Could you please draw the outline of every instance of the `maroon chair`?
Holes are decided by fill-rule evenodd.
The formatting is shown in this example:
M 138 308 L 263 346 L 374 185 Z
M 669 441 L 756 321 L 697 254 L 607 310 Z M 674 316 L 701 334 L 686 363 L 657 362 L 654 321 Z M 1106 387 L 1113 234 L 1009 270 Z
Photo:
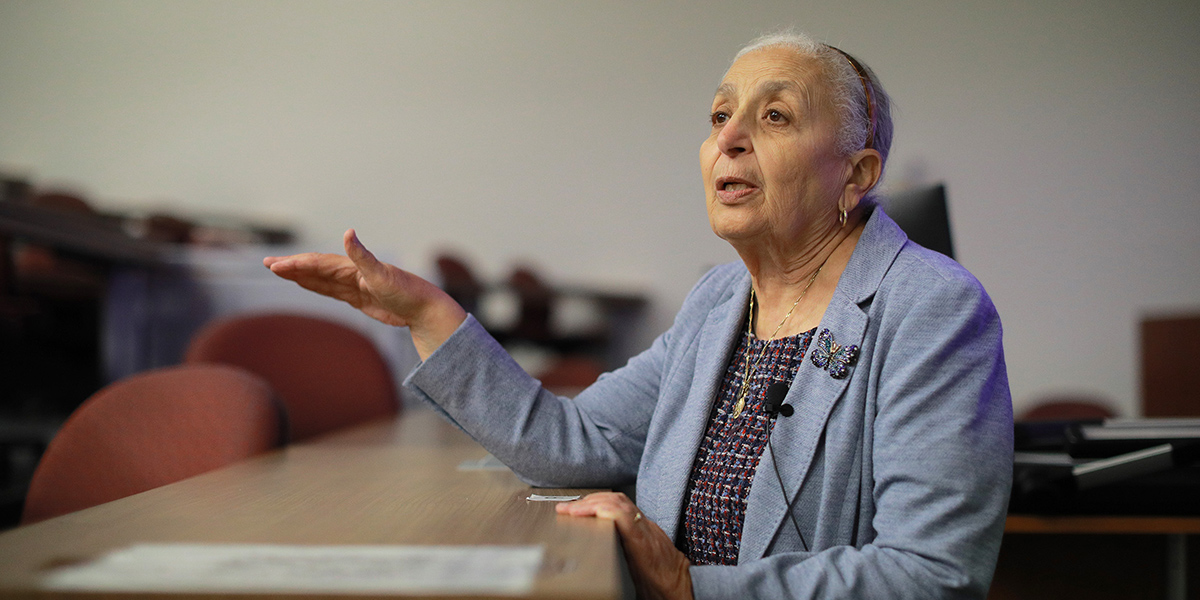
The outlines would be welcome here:
M 1141 386 L 1143 415 L 1147 417 L 1200 417 L 1200 314 L 1189 314 L 1148 318 L 1142 320 L 1140 326 L 1141 348 Z
M 22 517 L 22 524 L 32 523 L 149 490 L 221 467 L 281 446 L 285 441 L 286 424 L 283 410 L 266 381 L 246 371 L 231 366 L 197 365 L 172 367 L 139 373 L 111 384 L 92 395 L 72 413 L 49 444 L 33 474 Z
M 348 326 L 314 317 L 291 314 L 270 313 L 237 316 L 213 322 L 201 328 L 191 341 L 185 355 L 185 364 L 218 363 L 236 365 L 263 377 L 271 384 L 288 411 L 292 440 L 297 441 L 366 421 L 393 415 L 400 410 L 399 398 L 389 366 L 369 339 Z
M 553 360 L 546 369 L 535 375 L 546 389 L 558 395 L 573 396 L 592 384 L 605 372 L 602 364 L 597 360 L 587 356 L 567 355 Z
M 1116 416 L 1113 410 L 1108 407 L 1107 403 L 1100 399 L 1083 396 L 1064 396 L 1044 398 L 1026 411 L 1018 416 L 1017 421 L 1047 421 L 1104 419 Z

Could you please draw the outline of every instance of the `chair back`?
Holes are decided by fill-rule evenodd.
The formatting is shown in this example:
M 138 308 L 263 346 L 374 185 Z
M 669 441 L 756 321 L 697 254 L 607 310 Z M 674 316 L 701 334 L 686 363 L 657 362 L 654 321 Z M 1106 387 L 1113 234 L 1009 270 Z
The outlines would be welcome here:
M 34 472 L 22 516 L 22 523 L 31 523 L 146 491 L 236 462 L 277 447 L 285 443 L 285 417 L 268 384 L 255 375 L 231 366 L 174 366 L 136 374 L 109 385 L 93 394 L 70 415 L 46 449 Z
M 1177 315 L 1144 318 L 1140 323 L 1141 353 L 1141 386 L 1143 415 L 1147 417 L 1200 417 L 1200 314 L 1181 314 Z
M 1116 413 L 1109 407 L 1109 403 L 1101 399 L 1088 396 L 1055 396 L 1041 399 L 1030 408 L 1018 416 L 1016 420 L 1025 422 L 1046 421 L 1089 420 L 1100 420 L 1115 417 Z
M 906 190 L 887 196 L 884 212 L 896 222 L 912 241 L 925 247 L 955 258 L 948 207 L 946 189 L 943 184 Z
M 399 398 L 389 366 L 370 339 L 348 326 L 315 317 L 293 314 L 267 313 L 237 316 L 213 322 L 201 328 L 189 344 L 184 360 L 188 364 L 209 363 L 231 364 L 244 368 L 266 379 L 276 392 L 288 411 L 291 439 L 297 441 L 366 421 L 396 414 L 399 409 Z

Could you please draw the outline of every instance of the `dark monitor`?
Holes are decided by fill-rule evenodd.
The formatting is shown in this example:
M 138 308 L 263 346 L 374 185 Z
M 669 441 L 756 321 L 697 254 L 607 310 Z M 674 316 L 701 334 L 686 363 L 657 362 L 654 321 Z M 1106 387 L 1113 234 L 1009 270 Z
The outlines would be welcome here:
M 912 241 L 953 258 L 954 254 L 947 204 L 945 187 L 942 183 L 933 186 L 910 189 L 888 195 L 882 203 L 886 214 L 896 222 Z

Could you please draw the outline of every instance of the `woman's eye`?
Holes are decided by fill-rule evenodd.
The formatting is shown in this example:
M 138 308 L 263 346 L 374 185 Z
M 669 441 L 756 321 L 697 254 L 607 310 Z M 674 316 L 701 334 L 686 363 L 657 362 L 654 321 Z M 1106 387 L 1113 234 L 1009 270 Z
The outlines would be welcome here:
M 780 111 L 772 109 L 767 111 L 766 116 L 767 120 L 773 123 L 781 123 L 787 120 L 786 118 Z
M 720 111 L 712 112 L 710 116 L 712 125 L 718 125 L 723 124 L 728 121 L 729 117 L 727 113 Z

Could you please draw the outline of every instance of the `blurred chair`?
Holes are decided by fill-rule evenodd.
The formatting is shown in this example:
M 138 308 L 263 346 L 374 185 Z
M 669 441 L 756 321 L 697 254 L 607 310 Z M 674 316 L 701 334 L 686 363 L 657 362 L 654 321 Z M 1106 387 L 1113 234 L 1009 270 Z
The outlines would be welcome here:
M 555 293 L 530 266 L 517 266 L 510 275 L 508 284 L 517 294 L 520 303 L 519 316 L 510 334 L 513 338 L 537 344 L 552 345 L 556 337 L 552 329 L 552 321 Z
M 1034 406 L 1018 416 L 1017 421 L 1051 421 L 1104 419 L 1116 416 L 1104 401 L 1090 396 L 1052 396 L 1036 402 Z
M 948 209 L 946 190 L 943 183 L 931 186 L 906 190 L 889 195 L 884 204 L 885 213 L 896 222 L 911 240 L 927 248 L 955 258 Z
M 102 293 L 105 280 L 105 268 L 99 264 L 40 244 L 26 243 L 16 248 L 12 256 L 14 285 L 18 291 L 55 298 L 86 299 L 98 299 Z M 80 217 L 92 218 L 98 226 L 105 221 L 82 197 L 69 193 L 56 192 L 45 192 L 34 195 L 28 200 L 28 204 L 62 216 L 61 218 Z
M 565 355 L 552 360 L 546 369 L 536 374 L 536 378 L 540 380 L 545 388 L 558 395 L 573 396 L 592 384 L 604 373 L 604 367 L 599 361 L 592 357 L 581 355 Z
M 370 339 L 350 327 L 323 319 L 295 314 L 266 313 L 237 316 L 210 322 L 194 335 L 185 354 L 184 363 L 222 363 L 242 367 L 266 379 L 287 408 L 293 442 L 366 421 L 396 414 L 400 408 L 399 398 L 390 368 Z
M 12 201 L 25 231 L 0 240 L 4 248 L 0 253 L 0 340 L 0 386 L 0 402 L 18 401 L 21 407 L 3 406 L 37 418 L 51 417 L 61 421 L 84 399 L 102 387 L 99 320 L 109 264 L 85 252 L 68 249 L 61 236 L 76 240 L 79 226 L 89 231 L 112 231 L 115 226 L 77 194 L 57 192 L 26 193 Z
M 96 392 L 75 410 L 49 444 L 33 474 L 21 522 L 27 524 L 146 491 L 260 454 L 285 443 L 285 416 L 267 381 L 234 366 L 179 366 L 144 372 L 118 381 Z
M 475 276 L 471 268 L 464 259 L 448 251 L 439 254 L 436 259 L 436 265 L 442 289 L 463 307 L 468 312 L 478 315 L 480 299 L 484 292 L 484 287 Z
M 1144 318 L 1140 325 L 1141 349 L 1141 382 L 1143 415 L 1149 417 L 1200 417 L 1200 314 Z

